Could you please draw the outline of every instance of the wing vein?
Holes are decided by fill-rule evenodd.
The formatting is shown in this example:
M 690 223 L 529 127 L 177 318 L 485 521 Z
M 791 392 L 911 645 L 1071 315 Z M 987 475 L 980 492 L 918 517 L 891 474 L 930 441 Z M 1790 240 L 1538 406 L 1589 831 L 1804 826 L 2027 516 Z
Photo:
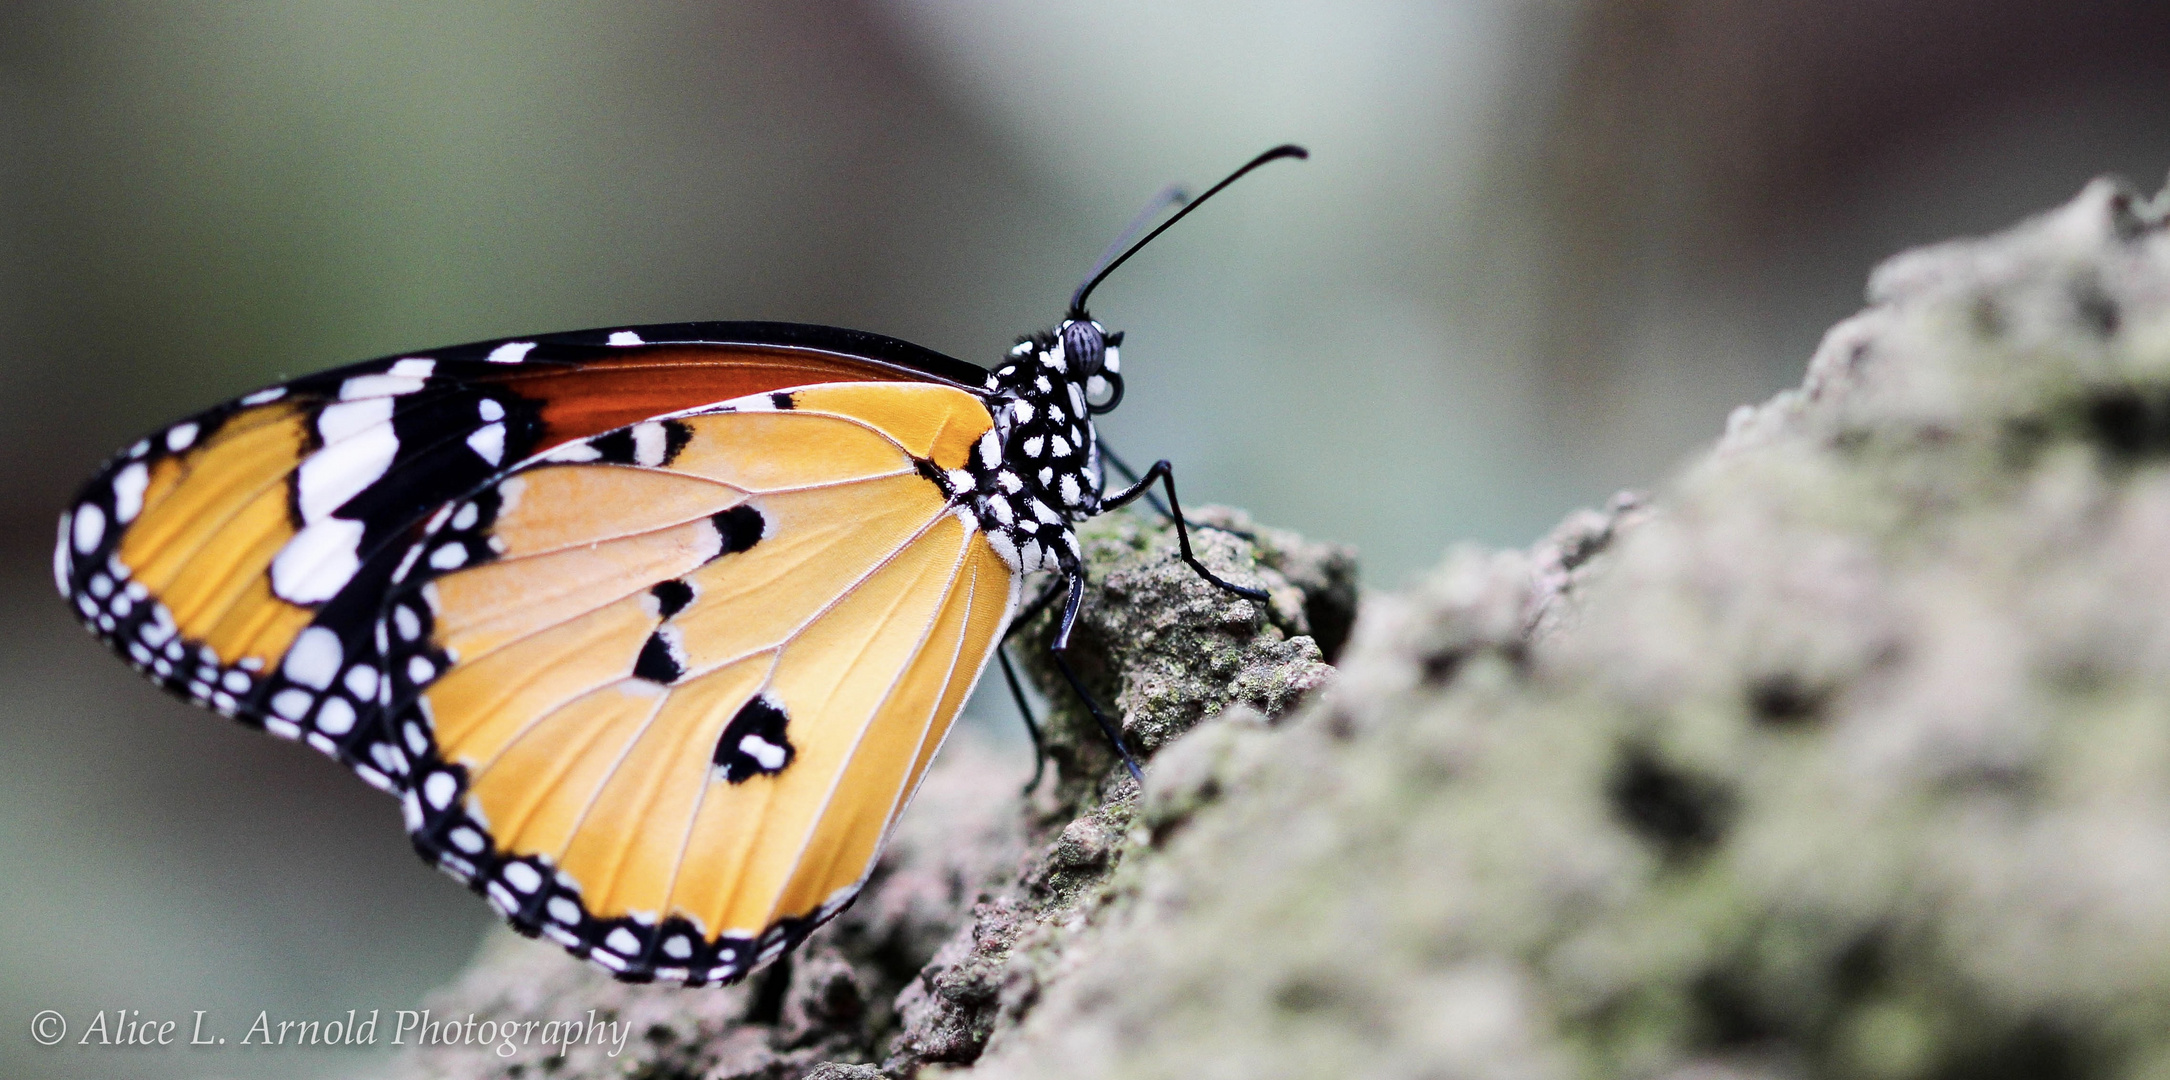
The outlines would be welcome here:
M 889 681 L 889 685 L 875 701 L 870 712 L 861 719 L 858 731 L 839 763 L 828 789 L 809 821 L 783 881 L 787 891 L 836 794 L 837 789 L 868 732 L 883 714 L 884 708 L 913 667 L 914 662 L 941 620 L 945 605 L 937 602 L 929 613 L 925 625 L 920 628 L 914 645 Z M 941 590 L 946 597 L 966 564 L 970 551 L 968 543 L 960 542 L 958 553 Z M 878 632 L 864 639 L 852 662 L 855 667 L 874 646 Z M 776 906 L 784 894 L 780 891 L 772 903 L 763 925 L 773 924 L 777 916 Z M 900 595 L 890 608 L 890 615 L 909 600 L 909 595 Z M 911 546 L 924 542 L 924 532 L 899 550 L 900 555 Z M 877 624 L 885 627 L 890 619 L 886 617 Z M 935 709 L 939 708 L 941 698 L 937 695 Z

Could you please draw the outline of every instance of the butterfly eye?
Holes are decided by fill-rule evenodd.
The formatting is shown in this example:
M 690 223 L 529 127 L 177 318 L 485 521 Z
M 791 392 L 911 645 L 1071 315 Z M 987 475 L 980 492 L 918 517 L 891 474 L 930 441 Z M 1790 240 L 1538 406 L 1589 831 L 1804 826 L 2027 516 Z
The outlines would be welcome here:
M 1107 339 L 1101 327 L 1088 319 L 1074 319 L 1064 323 L 1061 329 L 1063 347 L 1073 377 L 1088 380 L 1100 375 L 1104 367 Z

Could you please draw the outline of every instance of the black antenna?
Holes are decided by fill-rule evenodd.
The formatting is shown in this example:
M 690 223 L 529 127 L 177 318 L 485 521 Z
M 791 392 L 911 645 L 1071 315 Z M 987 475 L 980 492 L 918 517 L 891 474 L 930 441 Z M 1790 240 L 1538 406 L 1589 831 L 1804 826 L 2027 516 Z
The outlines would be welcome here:
M 1293 144 L 1284 144 L 1261 154 L 1203 193 L 1112 261 L 1106 263 L 1081 286 L 1072 297 L 1068 318 L 1081 319 L 1086 317 L 1085 303 L 1091 292 L 1098 284 L 1139 250 L 1217 193 L 1259 166 L 1281 158 L 1308 159 L 1308 150 Z

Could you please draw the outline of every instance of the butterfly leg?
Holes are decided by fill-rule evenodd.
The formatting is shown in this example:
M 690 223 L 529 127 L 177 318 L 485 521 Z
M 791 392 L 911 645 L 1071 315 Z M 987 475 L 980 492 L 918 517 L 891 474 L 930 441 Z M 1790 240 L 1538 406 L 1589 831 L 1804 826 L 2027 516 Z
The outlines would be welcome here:
M 1140 474 L 1111 450 L 1103 439 L 1099 444 L 1100 455 L 1110 465 L 1130 484 L 1135 485 L 1140 482 Z M 1221 532 L 1255 542 L 1258 538 L 1251 532 L 1206 522 L 1186 522 L 1182 522 L 1187 526 Z M 1142 497 L 1158 514 L 1174 522 L 1177 516 L 1155 496 L 1148 491 Z
M 1023 790 L 1026 795 L 1036 788 L 1043 775 L 1046 762 L 1045 744 L 1040 726 L 1022 687 L 1006 648 L 1008 641 L 1046 609 L 1064 590 L 1064 582 L 1059 579 L 1053 582 L 1013 618 L 996 653 L 1013 700 L 1025 725 L 1035 750 L 1035 768 L 1031 779 Z
M 996 648 L 996 657 L 1005 680 L 1032 742 L 1034 750 L 1034 772 L 1020 793 L 1028 795 L 1037 787 L 1043 777 L 1046 760 L 1046 751 L 1041 731 L 1025 695 L 1020 681 L 1015 672 L 1005 644 Z
M 1050 648 L 1050 655 L 1056 666 L 1119 755 L 1132 777 L 1142 786 L 1143 782 L 1142 770 L 1122 739 L 1119 728 L 1107 715 L 1090 694 L 1068 663 L 1065 655 L 1073 627 L 1082 602 L 1086 581 L 1081 567 L 1068 570 L 1068 592 L 1060 625 Z
M 1129 488 L 1111 497 L 1102 500 L 1102 509 L 1115 509 L 1148 494 L 1150 488 L 1156 480 L 1163 484 L 1171 511 L 1170 517 L 1177 531 L 1182 559 L 1202 578 L 1224 591 L 1260 603 L 1268 601 L 1268 594 L 1261 590 L 1233 584 L 1212 573 L 1193 554 L 1172 475 L 1172 465 L 1167 459 L 1160 459 Z M 1080 584 L 1073 589 L 1073 598 L 1083 586 L 1080 578 Z

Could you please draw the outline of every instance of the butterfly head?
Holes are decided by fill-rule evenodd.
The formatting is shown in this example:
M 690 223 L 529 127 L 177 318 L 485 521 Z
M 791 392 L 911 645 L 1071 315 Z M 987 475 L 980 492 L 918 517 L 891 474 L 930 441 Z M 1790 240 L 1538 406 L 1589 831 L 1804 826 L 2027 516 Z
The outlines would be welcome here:
M 1095 415 L 1111 412 L 1121 401 L 1123 384 L 1120 373 L 1119 348 L 1124 336 L 1122 332 L 1108 333 L 1102 325 L 1079 312 L 1059 325 L 1054 336 L 1061 346 L 1061 355 L 1067 377 L 1084 388 L 1087 411 Z

